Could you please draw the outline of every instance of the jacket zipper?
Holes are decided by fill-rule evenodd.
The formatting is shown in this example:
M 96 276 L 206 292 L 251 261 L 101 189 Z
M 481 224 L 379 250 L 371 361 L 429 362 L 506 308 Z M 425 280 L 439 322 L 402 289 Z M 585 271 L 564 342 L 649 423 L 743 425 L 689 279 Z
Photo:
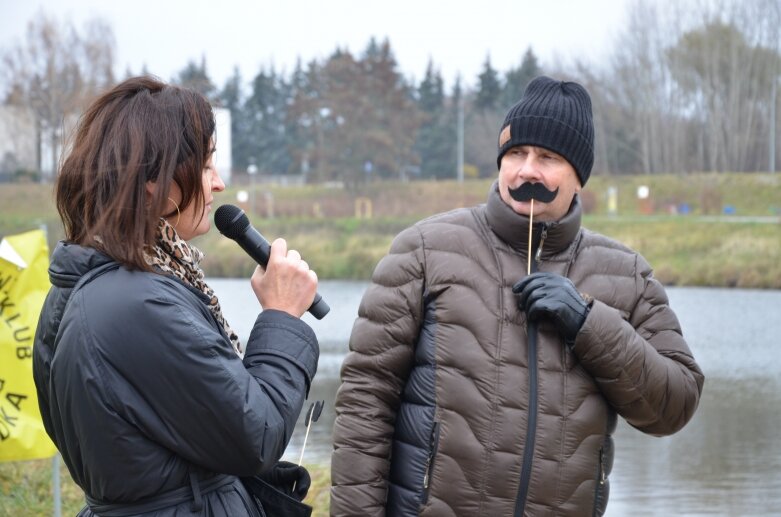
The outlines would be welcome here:
M 534 258 L 536 264 L 536 268 L 538 268 L 540 263 L 541 257 L 541 253 L 543 248 L 543 244 L 547 236 L 548 228 L 548 224 L 543 224 L 541 232 L 540 240 L 535 253 Z
M 599 458 L 597 476 L 597 482 L 595 487 L 594 498 L 594 503 L 593 507 L 592 516 L 597 516 L 597 512 L 599 504 L 598 498 L 601 491 L 606 482 L 606 477 L 605 473 L 606 471 L 604 463 L 604 447 L 599 449 Z
M 425 472 L 423 480 L 423 487 L 424 491 L 423 493 L 422 504 L 425 504 L 428 500 L 431 477 L 433 469 L 434 458 L 438 448 L 439 436 L 439 422 L 434 422 L 429 443 L 430 447 L 430 451 L 427 458 L 425 466 Z
M 528 494 L 535 443 L 538 411 L 537 352 L 537 323 L 527 322 L 528 346 L 529 393 L 530 393 L 529 401 L 527 430 L 523 456 L 520 480 L 514 515 L 518 517 L 522 517 L 525 510 L 525 505 Z M 536 249 L 533 272 L 537 271 L 539 265 L 543 243 L 547 236 L 548 224 L 543 224 L 539 242 Z
M 536 323 L 528 322 L 528 346 L 529 378 L 530 392 L 527 429 L 520 480 L 514 517 L 522 517 L 524 513 L 526 500 L 530 481 L 530 477 L 535 444 L 537 421 L 538 395 L 537 377 L 536 350 L 537 327 Z

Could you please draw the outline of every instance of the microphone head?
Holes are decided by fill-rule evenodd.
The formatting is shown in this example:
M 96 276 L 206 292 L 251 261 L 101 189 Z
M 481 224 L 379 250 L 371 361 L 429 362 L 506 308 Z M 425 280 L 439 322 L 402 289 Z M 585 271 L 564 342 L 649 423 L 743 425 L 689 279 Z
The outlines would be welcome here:
M 242 235 L 250 224 L 247 216 L 242 209 L 234 205 L 226 204 L 219 207 L 216 211 L 214 217 L 214 222 L 220 233 L 227 237 L 235 240 Z

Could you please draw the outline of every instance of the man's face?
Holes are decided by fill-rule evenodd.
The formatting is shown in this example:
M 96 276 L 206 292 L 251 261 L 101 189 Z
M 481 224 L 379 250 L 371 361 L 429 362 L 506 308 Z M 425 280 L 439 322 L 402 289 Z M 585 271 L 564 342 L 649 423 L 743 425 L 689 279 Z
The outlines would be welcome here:
M 560 189 L 555 199 L 548 204 L 534 200 L 534 219 L 540 221 L 556 221 L 562 218 L 568 211 L 575 194 L 582 188 L 574 168 L 565 158 L 556 153 L 540 147 L 528 145 L 514 147 L 507 151 L 502 158 L 498 179 L 500 196 L 516 213 L 529 216 L 532 202 L 517 202 L 511 197 L 508 189 L 515 189 L 526 183 L 541 183 L 550 191 Z

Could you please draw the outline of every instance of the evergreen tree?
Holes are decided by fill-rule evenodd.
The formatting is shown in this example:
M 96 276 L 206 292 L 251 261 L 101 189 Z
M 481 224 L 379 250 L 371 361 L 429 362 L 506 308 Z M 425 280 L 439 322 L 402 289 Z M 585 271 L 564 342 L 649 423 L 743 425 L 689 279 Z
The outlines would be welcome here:
M 357 150 L 357 160 L 364 164 L 364 172 L 370 169 L 371 173 L 384 177 L 406 177 L 417 162 L 413 148 L 415 141 L 415 134 L 420 123 L 418 110 L 413 98 L 413 89 L 409 87 L 397 70 L 397 64 L 388 39 L 378 46 L 372 38 L 361 60 L 361 67 L 364 71 L 361 96 L 365 99 L 361 135 L 363 143 Z
M 364 152 L 365 144 L 362 133 L 367 115 L 365 107 L 365 97 L 362 85 L 365 78 L 360 66 L 349 51 L 337 49 L 325 63 L 318 78 L 316 111 L 317 165 L 317 175 L 320 180 L 343 180 L 349 185 L 360 180 L 363 161 L 357 154 Z
M 191 60 L 172 82 L 179 85 L 193 89 L 203 95 L 211 101 L 215 101 L 217 97 L 216 93 L 217 89 L 207 73 L 206 60 L 205 56 L 202 57 L 200 66 Z
M 513 106 L 521 98 L 526 87 L 532 79 L 542 74 L 542 69 L 540 68 L 538 60 L 530 46 L 526 51 L 519 67 L 510 69 L 505 76 L 505 83 L 502 92 L 500 109 L 506 110 Z
M 248 151 L 258 169 L 259 173 L 272 174 L 286 173 L 289 169 L 291 161 L 287 148 L 286 131 L 286 99 L 285 94 L 286 86 L 283 79 L 272 69 L 268 72 L 262 69 L 254 79 L 252 85 L 252 93 L 245 103 L 244 109 L 248 118 L 247 129 L 247 134 L 250 140 Z
M 370 74 L 373 70 L 373 64 L 381 59 L 381 50 L 374 37 L 372 36 L 363 54 L 362 59 L 365 68 Z
M 241 84 L 241 77 L 238 67 L 234 67 L 233 75 L 228 78 L 218 98 L 218 104 L 223 107 L 232 111 L 240 109 L 242 99 Z
M 302 174 L 306 182 L 317 180 L 317 165 L 322 141 L 319 129 L 320 129 L 318 92 L 316 88 L 318 81 L 319 67 L 313 60 L 305 71 L 299 58 L 291 76 L 286 117 L 286 134 L 288 151 L 291 157 L 290 173 Z
M 435 113 L 440 111 L 444 105 L 444 100 L 443 81 L 440 72 L 434 69 L 433 61 L 429 60 L 424 79 L 418 88 L 418 105 L 425 113 Z
M 481 91 L 473 92 L 464 92 L 464 161 L 472 167 L 476 167 L 480 177 L 493 177 L 496 173 L 496 156 L 498 132 L 505 113 L 497 107 L 484 106 L 480 107 L 478 101 Z M 498 103 L 498 97 L 494 97 Z
M 340 180 L 353 187 L 374 177 L 395 178 L 408 173 L 417 163 L 413 147 L 418 121 L 416 106 L 410 89 L 396 69 L 396 62 L 387 40 L 378 45 L 372 38 L 361 58 L 357 61 L 348 51 L 337 49 L 323 65 L 314 85 L 316 92 L 316 115 L 313 125 L 317 158 L 316 180 Z
M 445 109 L 445 99 L 442 76 L 438 71 L 434 70 L 433 64 L 430 60 L 425 76 L 418 89 L 418 106 L 422 114 L 421 126 L 418 131 L 415 148 L 420 158 L 421 177 L 430 178 L 443 178 L 452 177 L 455 169 L 455 142 L 453 130 L 453 120 Z
M 499 80 L 497 71 L 492 66 L 490 62 L 490 57 L 486 57 L 486 60 L 483 66 L 483 70 L 478 77 L 478 89 L 475 100 L 475 108 L 479 110 L 492 110 L 498 106 L 502 89 Z

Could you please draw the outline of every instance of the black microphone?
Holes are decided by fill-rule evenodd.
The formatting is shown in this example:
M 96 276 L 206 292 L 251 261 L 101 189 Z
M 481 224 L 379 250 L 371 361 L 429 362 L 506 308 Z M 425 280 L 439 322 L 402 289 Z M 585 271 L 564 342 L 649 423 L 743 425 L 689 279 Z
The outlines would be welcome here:
M 270 256 L 270 244 L 255 228 L 251 226 L 248 218 L 242 209 L 233 205 L 226 204 L 219 207 L 216 211 L 214 217 L 215 224 L 221 234 L 237 242 L 246 253 L 259 264 L 265 268 Z M 308 310 L 316 319 L 321 319 L 330 311 L 330 307 L 322 298 L 320 294 L 316 293 L 312 304 Z

